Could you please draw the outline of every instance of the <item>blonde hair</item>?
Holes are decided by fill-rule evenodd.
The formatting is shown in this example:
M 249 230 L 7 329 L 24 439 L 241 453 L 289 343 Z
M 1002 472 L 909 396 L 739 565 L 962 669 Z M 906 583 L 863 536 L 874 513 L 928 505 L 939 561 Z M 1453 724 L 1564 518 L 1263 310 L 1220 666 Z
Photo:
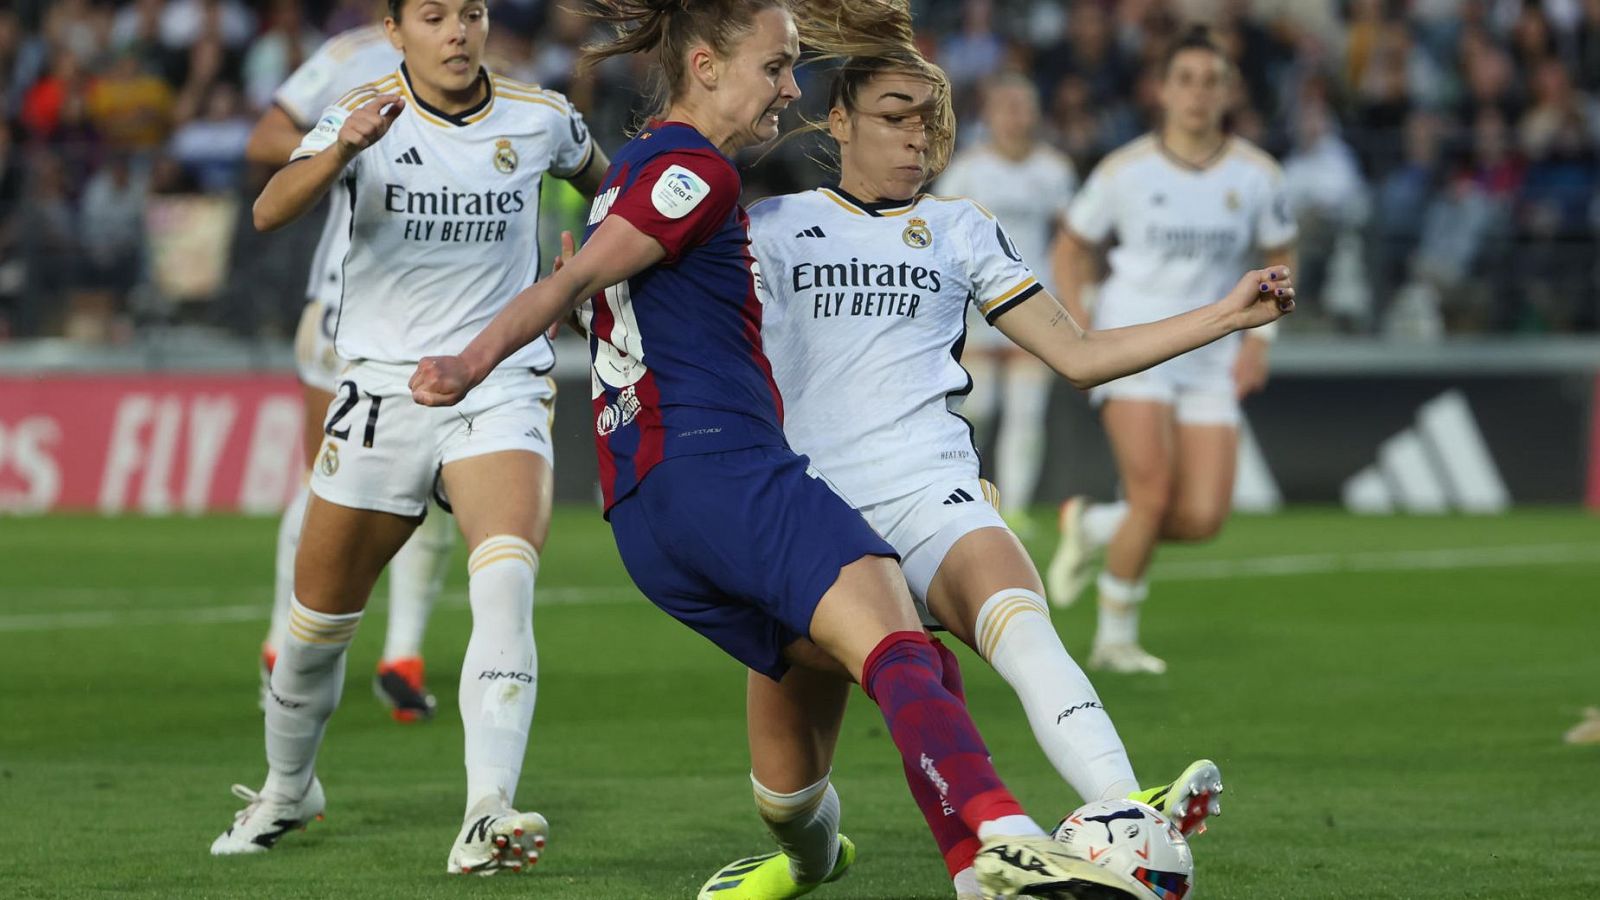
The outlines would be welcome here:
M 944 71 L 925 57 L 918 48 L 907 0 L 798 0 L 793 7 L 802 42 L 817 52 L 817 59 L 839 61 L 829 88 L 828 109 L 841 108 L 848 116 L 857 113 L 862 91 L 873 78 L 884 74 L 907 75 L 930 84 L 933 92 L 928 101 L 905 112 L 921 117 L 928 134 L 927 178 L 932 181 L 947 165 L 954 148 L 955 126 L 951 86 Z M 826 131 L 826 121 L 809 123 L 798 132 Z

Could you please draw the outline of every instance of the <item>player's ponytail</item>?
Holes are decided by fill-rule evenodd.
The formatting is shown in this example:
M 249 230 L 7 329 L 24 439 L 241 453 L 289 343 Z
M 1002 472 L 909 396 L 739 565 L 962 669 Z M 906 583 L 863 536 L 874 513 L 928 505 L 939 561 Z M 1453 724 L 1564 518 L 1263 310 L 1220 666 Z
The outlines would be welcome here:
M 955 119 L 949 80 L 941 68 L 928 60 L 918 48 L 907 0 L 805 0 L 793 6 L 801 42 L 824 58 L 838 61 L 829 89 L 828 108 L 842 108 L 848 115 L 856 112 L 864 87 L 879 74 L 909 75 L 926 81 L 933 88 L 930 100 L 920 109 L 910 111 L 921 115 L 928 134 L 928 179 L 936 177 L 948 163 L 954 147 Z M 804 131 L 826 131 L 826 121 L 808 123 Z
M 686 56 L 689 47 L 702 41 L 723 59 L 730 55 L 738 38 L 752 29 L 756 14 L 770 8 L 790 9 L 790 0 L 590 0 L 580 11 L 584 16 L 610 25 L 614 34 L 608 39 L 585 44 L 579 65 L 581 71 L 612 57 L 655 53 L 660 64 L 649 87 L 656 115 L 663 114 L 673 101 L 680 99 L 687 87 Z

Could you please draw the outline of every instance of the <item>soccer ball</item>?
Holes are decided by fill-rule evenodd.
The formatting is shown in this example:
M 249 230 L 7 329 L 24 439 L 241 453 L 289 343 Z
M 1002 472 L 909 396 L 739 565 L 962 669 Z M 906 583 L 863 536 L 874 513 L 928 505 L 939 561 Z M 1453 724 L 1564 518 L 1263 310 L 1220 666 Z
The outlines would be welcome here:
M 1194 873 L 1192 855 L 1185 839 L 1171 820 L 1150 806 L 1131 800 L 1110 800 L 1085 804 L 1058 823 L 1052 837 L 1067 847 L 1073 855 L 1105 868 L 1123 880 L 1128 894 L 1141 900 L 1192 900 Z

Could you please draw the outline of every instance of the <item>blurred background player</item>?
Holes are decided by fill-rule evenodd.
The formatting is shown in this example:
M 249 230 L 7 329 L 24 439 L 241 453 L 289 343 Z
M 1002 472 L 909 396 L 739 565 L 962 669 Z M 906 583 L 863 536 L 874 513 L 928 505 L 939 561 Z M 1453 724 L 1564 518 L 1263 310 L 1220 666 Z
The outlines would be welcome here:
M 373 680 L 375 693 L 399 722 L 432 718 L 437 700 L 425 687 L 422 648 L 428 617 L 442 587 L 454 542 L 455 525 L 446 512 L 433 503 L 420 526 L 389 564 L 389 607 L 384 649 Z M 353 88 L 392 73 L 402 58 L 378 23 L 345 31 L 324 43 L 274 92 L 272 105 L 257 121 L 245 151 L 250 162 L 276 169 L 285 164 L 322 111 Z M 295 338 L 296 369 L 304 395 L 305 459 L 312 462 L 324 436 L 323 422 L 346 364 L 334 350 L 334 332 L 343 283 L 343 265 L 349 244 L 350 204 L 330 201 L 306 285 L 306 302 Z M 308 477 L 283 514 L 278 531 L 271 626 L 261 649 L 263 703 L 270 673 L 288 630 L 295 555 L 310 489 Z M 384 3 L 374 3 L 373 18 L 381 17 Z
M 1282 170 L 1268 154 L 1223 127 L 1234 67 L 1203 28 L 1190 31 L 1166 56 L 1160 84 L 1160 128 L 1111 154 L 1096 168 L 1071 206 L 1061 258 L 1068 277 L 1062 300 L 1075 317 L 1086 317 L 1080 295 L 1089 278 L 1091 256 L 1116 241 L 1109 253 L 1110 275 L 1100 290 L 1092 321 L 1096 330 L 1147 322 L 1188 309 L 1224 291 L 1237 272 L 1257 261 L 1292 267 L 1297 230 L 1284 191 Z M 1139 646 L 1139 614 L 1148 592 L 1146 576 L 1158 541 L 1203 541 L 1217 535 L 1230 510 L 1237 453 L 1241 398 L 1265 384 L 1268 339 L 1254 333 L 1231 337 L 1092 391 L 1115 456 L 1123 497 L 1118 503 L 1092 504 L 1073 497 L 1060 508 L 1060 543 L 1047 572 L 1051 599 L 1058 607 L 1072 603 L 1084 585 L 1092 555 L 1104 548 L 1106 565 L 1098 580 L 1099 622 L 1088 667 L 1119 672 L 1163 673 L 1167 664 Z
M 309 212 L 330 191 L 351 208 L 344 288 L 336 314 L 335 351 L 346 360 L 316 460 L 295 570 L 287 633 L 271 678 L 266 714 L 267 778 L 259 793 L 237 784 L 233 792 L 249 803 L 210 847 L 214 856 L 265 852 L 287 831 L 322 813 L 326 798 L 314 771 L 317 750 L 341 692 L 346 654 L 377 576 L 419 525 L 431 495 L 452 506 L 470 549 L 468 593 L 473 619 L 457 694 L 465 734 L 466 808 L 460 831 L 447 856 L 447 872 L 491 874 L 536 862 L 548 828 L 542 816 L 513 809 L 536 698 L 537 658 L 532 625 L 534 583 L 551 513 L 553 350 L 542 337 L 507 358 L 458 410 L 433 410 L 413 403 L 406 382 L 418 359 L 431 350 L 458 348 L 539 273 L 538 225 L 539 186 L 547 173 L 567 180 L 591 196 L 605 165 L 580 116 L 562 95 L 492 74 L 480 64 L 489 27 L 484 0 L 388 0 L 387 39 L 404 54 L 399 68 L 331 104 L 254 204 L 256 227 L 272 231 Z
M 993 77 L 983 89 L 982 120 L 985 142 L 956 154 L 936 184 L 935 194 L 973 198 L 1003 224 L 1021 259 L 1043 264 L 1061 227 L 1078 180 L 1071 160 L 1039 138 L 1040 107 L 1037 87 L 1021 74 L 1007 72 Z M 1046 414 L 1053 373 L 1035 357 L 1019 348 L 1001 332 L 987 326 L 976 307 L 972 308 L 961 352 L 961 364 L 971 376 L 971 391 L 962 404 L 961 413 L 974 423 L 979 447 L 995 437 L 994 471 L 1003 513 L 1013 528 L 1025 529 L 1044 458 Z M 1054 294 L 1057 286 L 1050 265 L 1035 270 L 1043 289 Z
M 1092 385 L 1214 340 L 1259 302 L 1262 273 L 1252 273 L 1215 306 L 1174 319 L 1102 333 L 1082 333 L 1041 285 L 1001 222 L 970 199 L 918 193 L 949 159 L 955 127 L 946 75 L 914 49 L 909 19 L 900 9 L 903 43 L 845 60 L 832 79 L 827 127 L 838 161 L 838 183 L 759 201 L 751 207 L 751 240 L 763 277 L 763 339 L 784 404 L 784 429 L 791 446 L 894 547 L 919 608 L 989 661 L 1018 694 L 1040 747 L 1064 780 L 1086 801 L 1136 796 L 1161 806 L 1189 834 L 1216 810 L 1221 774 L 1209 760 L 1195 761 L 1175 782 L 1140 792 L 1125 749 L 1097 694 L 1055 633 L 1034 563 L 994 507 L 994 489 L 980 478 L 970 431 L 948 406 L 970 380 L 953 353 L 967 334 L 969 304 L 979 309 L 984 322 L 1078 386 Z M 785 744 L 830 746 L 847 687 L 821 678 L 788 677 L 778 682 L 750 675 L 748 716 L 758 807 L 769 820 L 779 805 L 768 784 L 826 784 L 828 753 L 798 772 Z M 920 770 L 908 767 L 906 778 L 938 843 L 959 896 L 979 895 L 972 864 L 978 838 L 951 817 Z M 716 873 L 702 889 L 701 897 L 762 898 L 814 862 L 775 854 L 757 865 L 744 859 Z M 947 687 L 960 694 L 956 658 L 940 647 Z M 1276 296 L 1292 302 L 1292 283 L 1274 277 Z M 895 5 L 882 4 L 875 21 L 895 21 Z
M 1567 731 L 1564 736 L 1565 741 L 1570 744 L 1577 744 L 1600 743 L 1600 707 L 1589 707 L 1585 710 L 1583 719 Z

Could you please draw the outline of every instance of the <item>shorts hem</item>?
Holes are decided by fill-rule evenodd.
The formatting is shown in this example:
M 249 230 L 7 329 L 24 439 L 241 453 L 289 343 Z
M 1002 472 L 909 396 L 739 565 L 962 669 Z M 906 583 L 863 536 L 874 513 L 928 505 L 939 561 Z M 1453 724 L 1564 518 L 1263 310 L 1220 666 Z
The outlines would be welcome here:
M 321 489 L 314 478 L 310 487 L 311 493 L 328 502 L 353 509 L 387 513 L 409 517 L 420 517 L 425 516 L 428 504 L 426 499 L 413 503 L 352 497 Z

